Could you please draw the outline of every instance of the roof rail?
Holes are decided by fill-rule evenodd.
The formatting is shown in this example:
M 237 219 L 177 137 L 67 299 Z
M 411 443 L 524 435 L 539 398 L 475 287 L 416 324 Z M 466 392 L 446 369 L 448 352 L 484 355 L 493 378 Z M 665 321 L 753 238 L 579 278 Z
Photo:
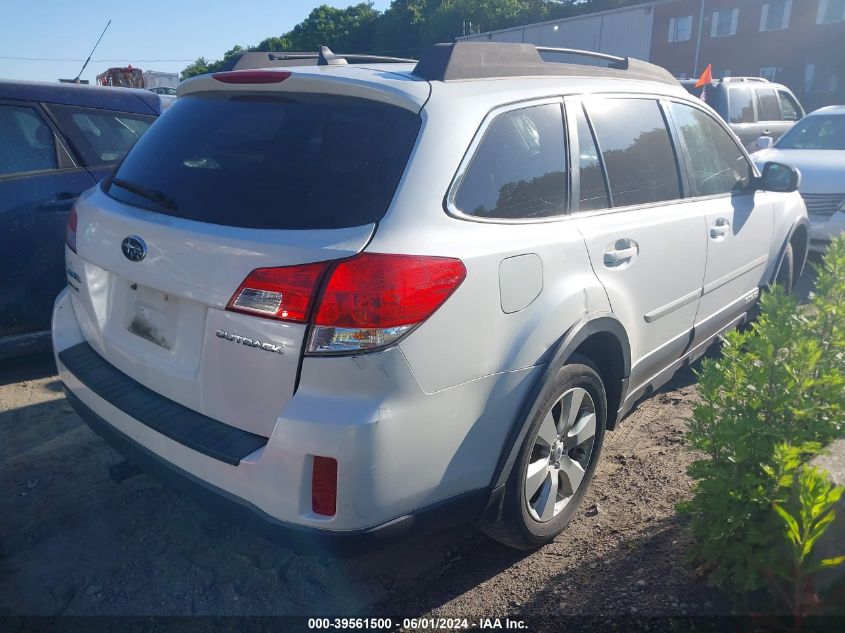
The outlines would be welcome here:
M 555 76 L 609 77 L 654 81 L 678 86 L 678 81 L 664 68 L 637 59 L 575 49 L 544 47 L 536 47 L 532 44 L 468 41 L 437 44 L 424 51 L 412 74 L 425 79 L 442 81 L 470 79 L 508 77 Z M 547 62 L 540 56 L 541 52 L 582 56 L 610 62 L 607 66 L 600 66 L 572 63 Z
M 268 52 L 254 51 L 243 53 L 230 59 L 221 70 L 225 71 L 274 67 L 279 67 L 325 65 L 345 65 L 349 63 L 364 62 L 393 63 L 417 63 L 416 59 L 383 56 L 366 54 L 350 53 L 338 54 L 334 53 L 326 46 L 321 46 L 319 52 Z
M 768 79 L 763 77 L 727 77 L 720 79 L 721 82 L 726 83 L 758 82 L 769 83 L 771 82 Z

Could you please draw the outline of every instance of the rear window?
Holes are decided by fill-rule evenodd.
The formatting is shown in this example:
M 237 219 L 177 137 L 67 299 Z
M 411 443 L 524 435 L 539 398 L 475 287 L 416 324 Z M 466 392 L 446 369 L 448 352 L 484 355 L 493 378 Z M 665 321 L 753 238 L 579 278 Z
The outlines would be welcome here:
M 269 229 L 315 229 L 360 226 L 378 221 L 386 212 L 417 135 L 421 119 L 413 112 L 367 100 L 315 95 L 280 96 L 207 94 L 183 96 L 166 112 L 130 152 L 115 173 L 116 183 L 106 187 L 111 197 L 176 217 L 228 226 Z
M 677 199 L 681 196 L 678 167 L 669 133 L 657 101 L 631 98 L 627 99 L 595 99 L 587 102 L 587 111 L 592 121 L 608 176 L 613 207 L 646 204 Z
M 758 99 L 758 121 L 777 121 L 781 119 L 778 100 L 774 89 L 768 88 L 760 88 L 756 90 Z
M 735 124 L 740 123 L 753 123 L 754 119 L 753 96 L 750 88 L 743 86 L 730 87 L 729 96 L 729 110 L 730 122 Z
M 49 108 L 58 121 L 63 132 L 70 140 L 75 150 L 80 153 L 87 166 L 104 166 L 113 165 L 121 160 L 155 120 L 154 116 L 144 115 L 99 109 L 60 105 L 50 105 Z

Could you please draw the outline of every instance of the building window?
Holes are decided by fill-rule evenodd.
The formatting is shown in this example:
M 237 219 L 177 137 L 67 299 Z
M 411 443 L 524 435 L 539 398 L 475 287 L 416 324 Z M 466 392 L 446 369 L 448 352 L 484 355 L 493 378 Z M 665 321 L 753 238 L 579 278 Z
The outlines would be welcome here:
M 680 42 L 690 40 L 692 29 L 692 15 L 674 18 L 670 18 L 669 23 L 668 42 Z
M 724 9 L 726 10 L 714 11 L 712 15 L 711 28 L 711 38 L 724 37 L 736 35 L 737 28 L 739 9 Z
M 777 67 L 764 67 L 760 69 L 759 76 L 768 80 L 774 83 L 777 73 Z
M 841 21 L 845 20 L 845 0 L 820 0 L 816 21 L 817 24 L 823 24 Z
M 792 0 L 776 0 L 762 5 L 759 31 L 775 31 L 788 28 L 791 14 L 792 4 Z

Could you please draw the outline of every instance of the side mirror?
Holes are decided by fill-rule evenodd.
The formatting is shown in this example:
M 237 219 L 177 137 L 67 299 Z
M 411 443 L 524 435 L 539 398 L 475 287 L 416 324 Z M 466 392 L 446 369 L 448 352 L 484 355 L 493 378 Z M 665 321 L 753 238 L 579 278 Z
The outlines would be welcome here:
M 766 162 L 763 168 L 761 177 L 757 181 L 757 188 L 767 191 L 789 193 L 798 190 L 801 178 L 800 172 L 796 169 L 787 165 L 775 162 Z
M 772 137 L 767 135 L 761 135 L 754 143 L 754 151 L 760 151 L 771 148 L 774 142 Z

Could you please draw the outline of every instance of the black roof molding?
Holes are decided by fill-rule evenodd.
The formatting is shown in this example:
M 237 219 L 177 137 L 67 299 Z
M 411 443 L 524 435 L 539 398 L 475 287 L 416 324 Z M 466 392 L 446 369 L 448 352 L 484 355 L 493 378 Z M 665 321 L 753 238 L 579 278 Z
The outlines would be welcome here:
M 637 59 L 566 48 L 536 47 L 532 44 L 474 41 L 457 41 L 459 42 L 437 44 L 423 52 L 412 74 L 425 79 L 441 81 L 507 77 L 559 76 L 600 77 L 643 80 L 678 85 L 678 81 L 664 68 Z M 562 54 L 609 62 L 607 66 L 572 63 L 547 62 L 541 57 L 541 53 Z

